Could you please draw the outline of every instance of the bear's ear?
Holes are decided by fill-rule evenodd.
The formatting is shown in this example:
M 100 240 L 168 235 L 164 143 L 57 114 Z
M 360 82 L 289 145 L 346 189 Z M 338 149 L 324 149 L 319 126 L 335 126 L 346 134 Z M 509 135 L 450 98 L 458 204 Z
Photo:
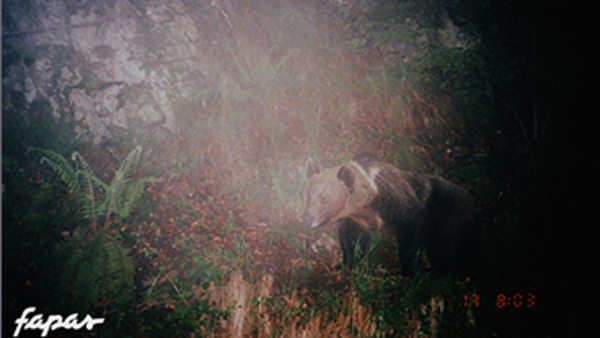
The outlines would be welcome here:
M 349 190 L 350 194 L 354 192 L 354 182 L 355 178 L 354 174 L 352 170 L 345 166 L 342 166 L 339 170 L 337 174 L 337 178 L 342 181 L 343 181 L 346 186 Z
M 321 173 L 322 169 L 321 165 L 311 158 L 309 158 L 306 163 L 305 165 L 306 173 L 308 178 L 312 177 L 314 175 Z

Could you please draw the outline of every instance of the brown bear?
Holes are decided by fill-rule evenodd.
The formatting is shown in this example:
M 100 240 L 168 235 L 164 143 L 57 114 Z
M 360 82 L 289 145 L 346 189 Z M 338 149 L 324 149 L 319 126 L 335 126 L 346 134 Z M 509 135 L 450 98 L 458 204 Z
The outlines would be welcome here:
M 303 222 L 306 227 L 314 228 L 332 223 L 337 226 L 344 264 L 351 267 L 354 263 L 356 250 L 364 251 L 372 231 L 385 230 L 393 234 L 396 238 L 403 275 L 411 277 L 415 275 L 421 255 L 425 252 L 431 268 L 436 272 L 451 273 L 470 269 L 474 266 L 470 262 L 475 255 L 477 240 L 473 219 L 475 208 L 473 197 L 463 188 L 440 177 L 403 171 L 381 160 L 375 155 L 368 153 L 362 153 L 353 158 L 350 162 L 325 170 L 312 159 L 307 160 L 306 169 L 309 182 L 306 212 L 303 217 Z

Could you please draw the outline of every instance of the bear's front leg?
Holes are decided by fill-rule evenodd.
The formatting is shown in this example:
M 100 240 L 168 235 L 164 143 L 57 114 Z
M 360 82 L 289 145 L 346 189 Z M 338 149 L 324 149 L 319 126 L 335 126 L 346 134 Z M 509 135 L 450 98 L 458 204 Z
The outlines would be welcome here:
M 419 269 L 416 261 L 419 257 L 419 248 L 417 230 L 409 226 L 404 225 L 403 227 L 399 227 L 396 230 L 396 236 L 398 251 L 398 257 L 402 266 L 402 276 L 410 278 L 414 278 Z
M 339 239 L 343 257 L 343 264 L 351 269 L 356 262 L 362 258 L 366 251 L 370 240 L 370 236 L 366 229 L 357 221 L 351 217 L 339 219 L 338 222 L 338 227 Z

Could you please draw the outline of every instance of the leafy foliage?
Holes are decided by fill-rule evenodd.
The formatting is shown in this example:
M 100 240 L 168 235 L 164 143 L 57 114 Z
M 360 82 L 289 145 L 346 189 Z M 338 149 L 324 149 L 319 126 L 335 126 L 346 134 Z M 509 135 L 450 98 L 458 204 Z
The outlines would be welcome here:
M 134 268 L 133 261 L 128 250 L 123 247 L 118 236 L 110 235 L 102 230 L 87 240 L 83 231 L 79 230 L 57 247 L 56 259 L 63 263 L 62 269 L 63 273 L 60 277 L 60 290 L 65 290 L 60 295 L 61 302 L 58 306 L 64 311 L 69 310 L 88 311 L 96 307 L 102 296 L 111 299 L 122 293 L 132 294 Z
M 30 149 L 42 155 L 41 162 L 47 164 L 65 183 L 81 204 L 81 213 L 83 217 L 90 220 L 90 228 L 77 227 L 70 236 L 65 239 L 57 246 L 54 258 L 63 272 L 56 283 L 60 286 L 56 306 L 62 310 L 87 310 L 95 308 L 102 297 L 112 298 L 122 294 L 130 294 L 133 286 L 134 267 L 132 258 L 129 254 L 129 250 L 124 248 L 119 235 L 106 232 L 112 215 L 122 219 L 126 218 L 147 182 L 154 182 L 153 177 L 133 180 L 132 176 L 143 149 L 139 146 L 129 153 L 118 169 L 110 185 L 106 184 L 99 179 L 79 152 L 74 152 L 72 156 L 75 166 L 71 166 L 65 158 L 54 151 L 37 148 Z M 105 217 L 105 226 L 98 231 L 95 221 L 101 217 Z
M 98 218 L 105 217 L 104 227 L 109 226 L 110 218 L 113 214 L 122 220 L 128 216 L 134 203 L 141 194 L 146 183 L 156 182 L 155 178 L 149 177 L 136 180 L 132 180 L 132 175 L 140 158 L 142 147 L 138 146 L 131 151 L 120 165 L 109 185 L 101 181 L 94 173 L 90 166 L 78 152 L 72 153 L 72 160 L 76 162 L 74 167 L 61 155 L 51 150 L 34 148 L 30 150 L 38 152 L 43 156 L 40 162 L 48 164 L 78 197 L 82 203 L 82 210 L 84 217 L 89 219 L 91 223 L 90 233 L 95 234 L 97 230 L 96 222 Z

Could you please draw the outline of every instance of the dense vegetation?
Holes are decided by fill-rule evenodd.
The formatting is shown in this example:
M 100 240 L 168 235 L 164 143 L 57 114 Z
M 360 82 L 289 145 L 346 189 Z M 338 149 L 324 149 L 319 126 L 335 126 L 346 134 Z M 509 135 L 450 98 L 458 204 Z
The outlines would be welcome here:
M 542 1 L 526 4 L 507 1 L 374 1 L 367 12 L 351 6 L 315 5 L 309 1 L 249 1 L 220 17 L 185 0 L 168 2 L 173 14 L 183 8 L 204 37 L 189 43 L 202 47 L 210 72 L 190 71 L 189 61 L 174 58 L 173 28 L 143 9 L 162 7 L 154 2 L 130 2 L 143 29 L 138 33 L 148 52 L 131 55 L 152 82 L 159 83 L 173 112 L 172 125 L 147 123 L 135 115 L 127 115 L 123 126 L 107 126 L 100 136 L 79 116 L 71 95 L 78 88 L 88 93 L 115 86 L 101 79 L 99 67 L 85 53 L 65 45 L 3 43 L 3 81 L 19 69 L 25 73 L 37 68 L 43 58 L 45 77 L 53 91 L 30 101 L 26 93 L 3 85 L 2 138 L 3 334 L 13 335 L 13 323 L 27 306 L 37 306 L 38 313 L 66 315 L 75 312 L 107 318 L 104 324 L 78 334 L 105 337 L 294 336 L 510 336 L 562 333 L 565 327 L 548 327 L 545 319 L 553 315 L 549 288 L 566 290 L 571 238 L 555 220 L 575 211 L 570 185 L 576 155 L 569 147 L 570 122 L 559 119 L 572 106 L 578 87 L 567 46 L 568 37 L 552 24 L 561 9 Z M 361 150 L 371 150 L 402 169 L 439 174 L 469 189 L 478 202 L 478 221 L 484 233 L 485 268 L 470 278 L 434 278 L 425 273 L 410 281 L 399 275 L 392 244 L 382 237 L 362 264 L 352 271 L 334 269 L 340 260 L 336 250 L 315 252 L 311 245 L 324 235 L 300 228 L 306 183 L 304 163 L 309 155 L 330 166 L 345 161 Z M 149 86 L 119 82 L 118 106 L 160 110 Z M 536 295 L 535 306 L 497 308 L 497 295 Z M 93 4 L 64 2 L 73 13 L 97 13 Z M 443 38 L 448 30 L 447 17 L 465 34 Z M 65 86 L 65 77 L 81 74 Z M 3 30 L 14 28 L 5 20 Z

